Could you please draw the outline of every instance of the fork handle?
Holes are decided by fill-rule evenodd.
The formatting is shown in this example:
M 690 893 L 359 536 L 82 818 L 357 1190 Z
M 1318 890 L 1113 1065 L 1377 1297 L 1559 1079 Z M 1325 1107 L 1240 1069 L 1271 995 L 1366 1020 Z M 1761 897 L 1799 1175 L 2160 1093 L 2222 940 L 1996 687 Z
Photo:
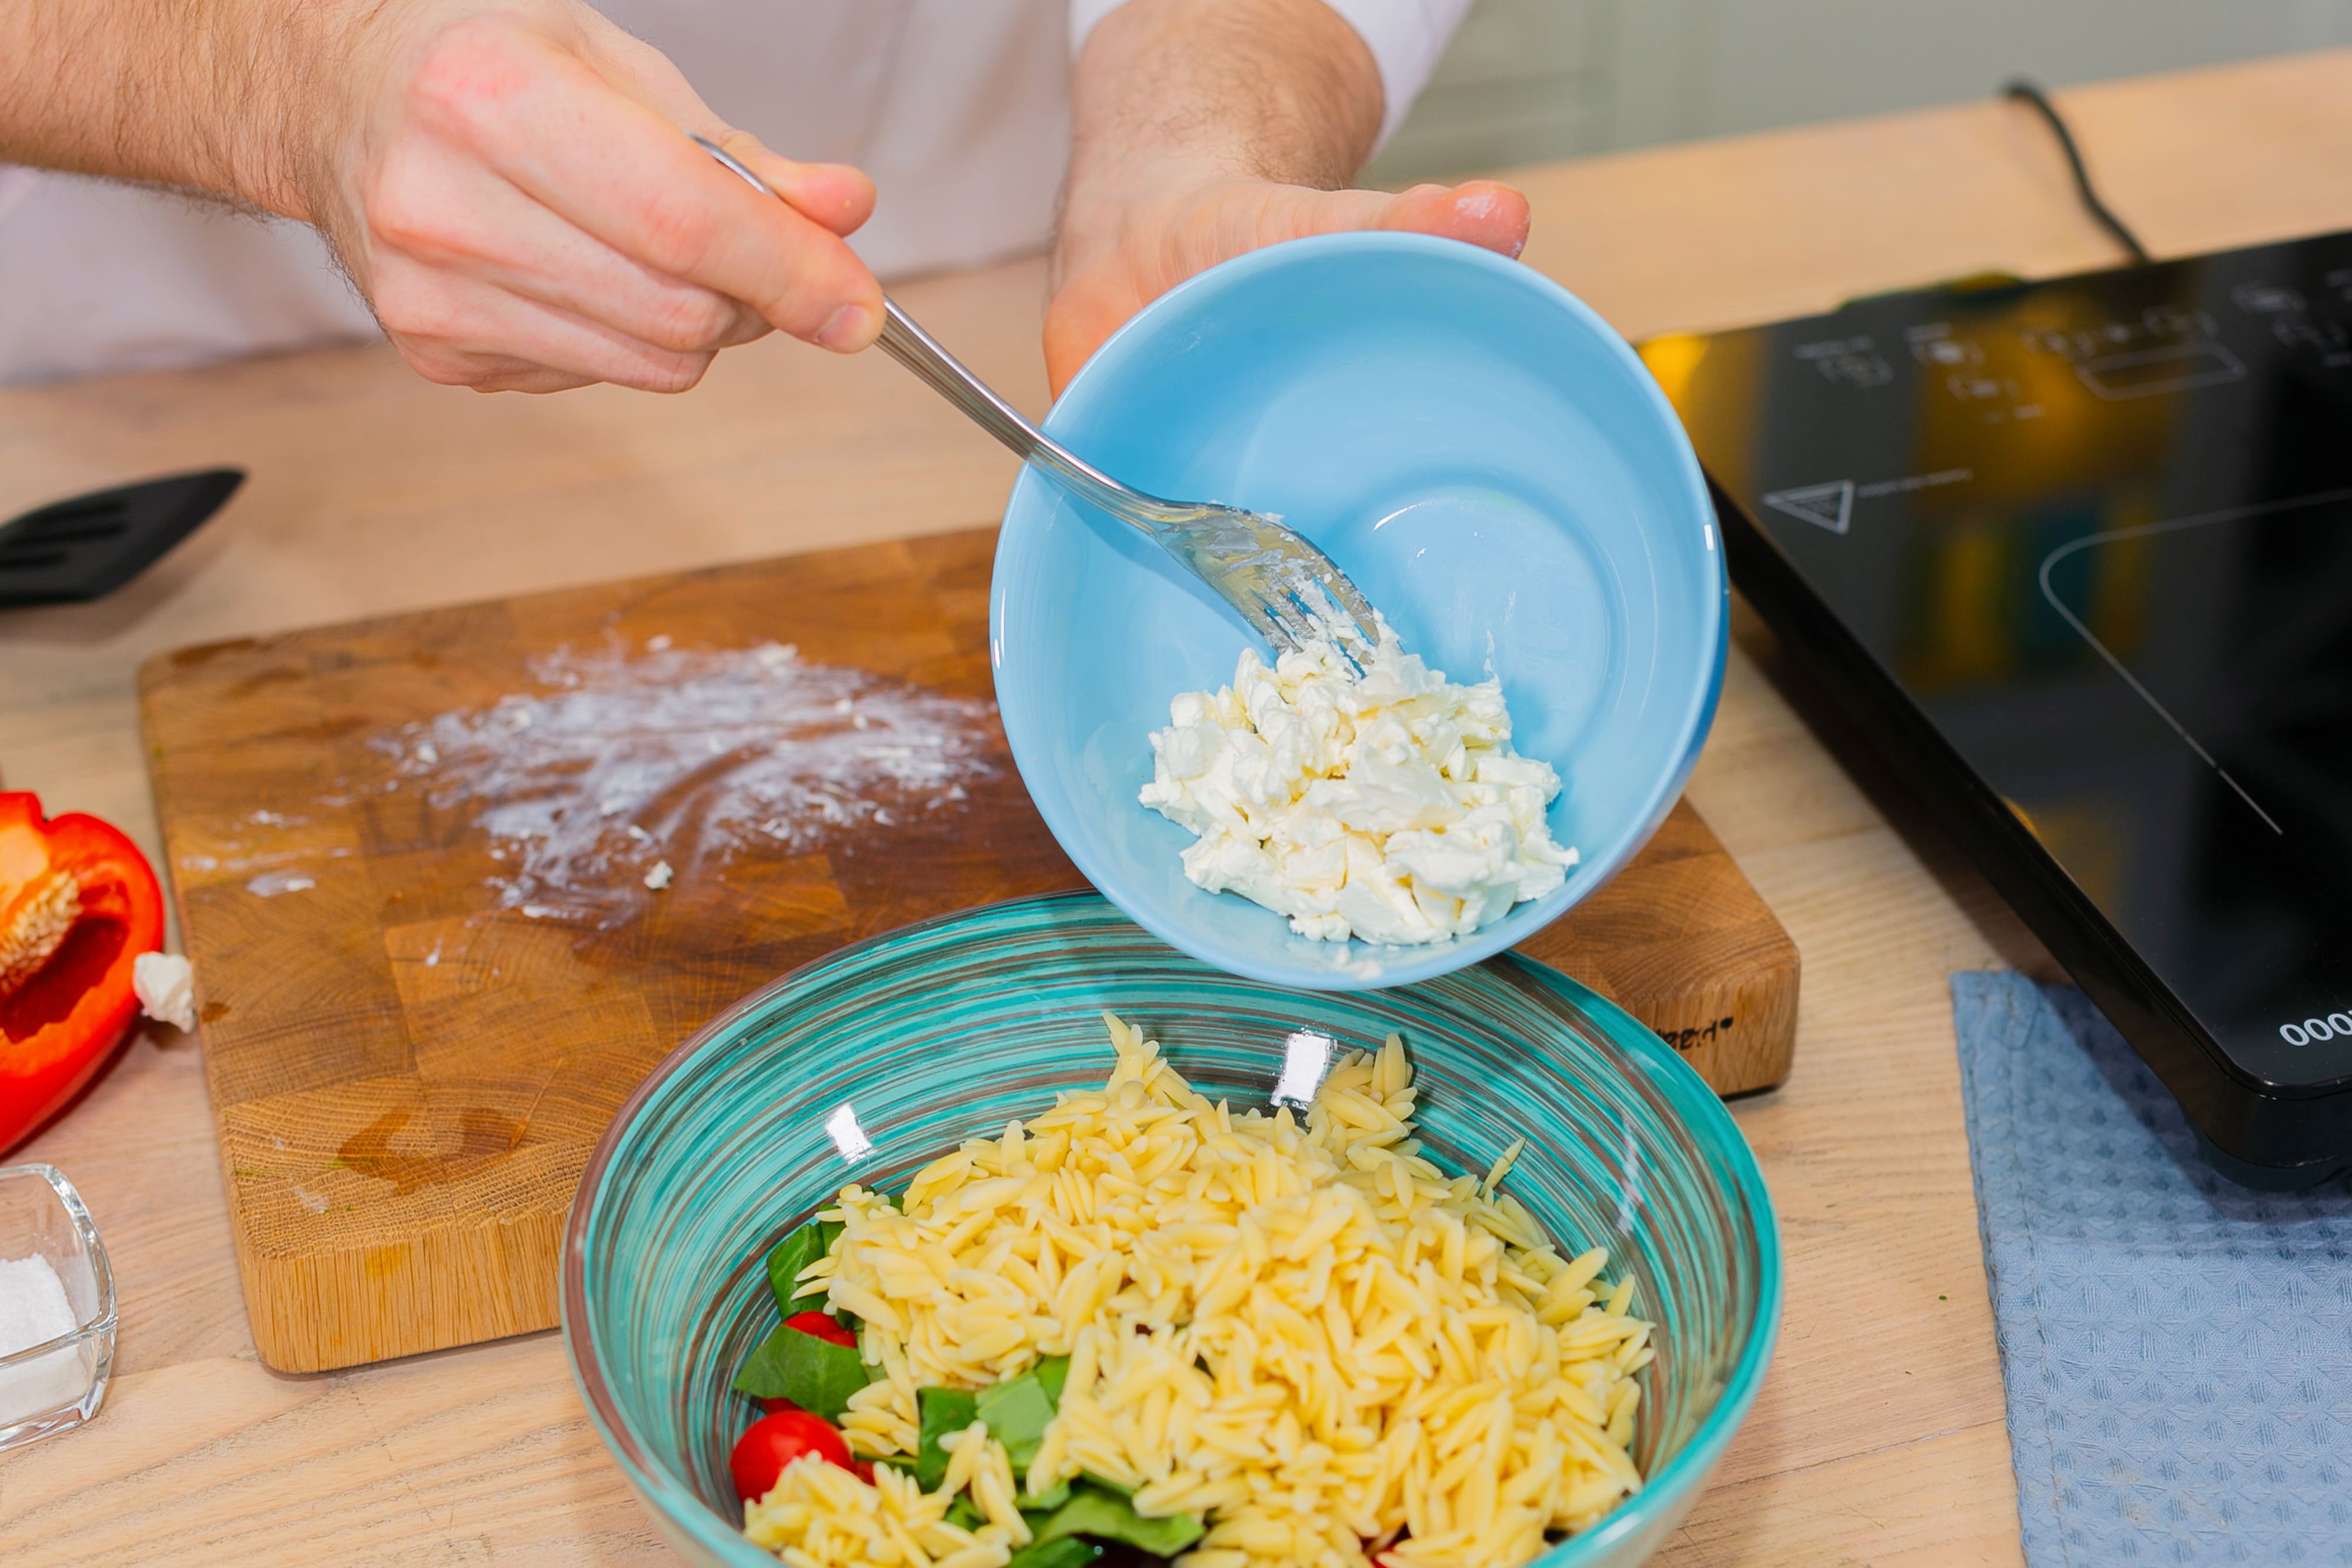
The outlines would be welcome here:
M 1077 495 L 1156 538 L 1166 527 L 1207 517 L 1214 508 L 1171 502 L 1136 490 L 1106 475 L 1048 437 L 935 340 L 886 295 L 886 321 L 877 341 L 879 347 L 966 413 L 973 421 L 1025 462 L 1046 470 Z M 711 157 L 764 195 L 776 195 L 756 173 L 709 138 L 689 131 L 688 136 Z
M 1155 537 L 1162 527 L 1206 515 L 1208 508 L 1169 502 L 1131 488 L 1098 470 L 1044 434 L 930 337 L 892 300 L 885 297 L 886 321 L 877 345 L 938 392 L 1025 462 L 1047 470 L 1076 494 Z

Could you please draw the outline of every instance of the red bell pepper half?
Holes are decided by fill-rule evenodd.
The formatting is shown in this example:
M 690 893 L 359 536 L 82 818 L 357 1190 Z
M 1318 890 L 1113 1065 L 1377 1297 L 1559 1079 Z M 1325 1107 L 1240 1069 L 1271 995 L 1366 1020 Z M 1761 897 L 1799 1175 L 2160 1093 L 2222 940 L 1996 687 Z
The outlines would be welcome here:
M 163 946 L 164 904 L 155 873 L 137 846 L 114 827 L 80 812 L 45 821 L 37 796 L 27 792 L 0 792 L 0 1153 L 5 1153 L 70 1100 L 99 1071 L 128 1032 L 140 1009 L 132 985 L 133 959 Z

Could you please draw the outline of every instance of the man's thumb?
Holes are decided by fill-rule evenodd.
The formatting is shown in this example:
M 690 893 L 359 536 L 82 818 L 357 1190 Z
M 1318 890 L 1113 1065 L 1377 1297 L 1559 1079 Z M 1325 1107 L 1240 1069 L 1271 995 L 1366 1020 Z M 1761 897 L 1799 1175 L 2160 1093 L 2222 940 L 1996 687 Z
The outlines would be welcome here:
M 1415 232 L 1464 241 L 1516 258 L 1525 247 L 1531 222 L 1528 199 L 1517 189 L 1490 181 L 1475 181 L 1452 187 L 1431 184 L 1413 187 L 1391 198 L 1377 224 L 1383 230 Z

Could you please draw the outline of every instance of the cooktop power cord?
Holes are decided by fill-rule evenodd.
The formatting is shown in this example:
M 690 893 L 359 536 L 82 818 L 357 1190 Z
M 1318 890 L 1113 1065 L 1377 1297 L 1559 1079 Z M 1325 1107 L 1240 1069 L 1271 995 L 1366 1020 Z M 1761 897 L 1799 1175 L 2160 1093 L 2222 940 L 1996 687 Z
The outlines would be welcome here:
M 2007 83 L 2002 91 L 2005 98 L 2025 103 L 2039 113 L 2053 134 L 2067 161 L 2082 203 L 2093 217 L 2128 252 L 2135 263 L 2147 264 L 2153 257 L 2130 228 L 2109 208 L 2095 189 L 2067 123 L 2042 89 L 2029 78 L 2017 78 Z

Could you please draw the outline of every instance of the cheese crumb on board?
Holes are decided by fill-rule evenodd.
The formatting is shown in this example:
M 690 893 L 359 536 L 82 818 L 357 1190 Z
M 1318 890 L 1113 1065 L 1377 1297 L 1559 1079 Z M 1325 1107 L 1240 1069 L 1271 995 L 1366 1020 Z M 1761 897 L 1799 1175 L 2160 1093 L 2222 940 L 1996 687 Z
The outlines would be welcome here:
M 152 952 L 134 956 L 132 974 L 133 990 L 147 1017 L 169 1024 L 183 1031 L 193 1031 L 196 1026 L 192 966 L 185 956 Z
M 1150 735 L 1155 773 L 1139 799 L 1198 836 L 1182 856 L 1187 878 L 1210 892 L 1234 891 L 1287 918 L 1297 935 L 1327 940 L 1418 946 L 1465 935 L 1561 885 L 1578 853 L 1554 841 L 1544 813 L 1561 784 L 1549 764 L 1516 754 L 1499 679 L 1458 685 L 1408 652 L 1383 621 L 1373 649 L 1355 643 L 1362 669 L 1338 641 L 1321 638 L 1281 655 L 1270 669 L 1254 648 L 1242 652 L 1231 686 L 1176 696 L 1168 727 Z
M 673 869 L 667 861 L 658 861 L 643 877 L 643 884 L 651 891 L 661 891 L 666 889 L 670 885 L 674 873 Z

